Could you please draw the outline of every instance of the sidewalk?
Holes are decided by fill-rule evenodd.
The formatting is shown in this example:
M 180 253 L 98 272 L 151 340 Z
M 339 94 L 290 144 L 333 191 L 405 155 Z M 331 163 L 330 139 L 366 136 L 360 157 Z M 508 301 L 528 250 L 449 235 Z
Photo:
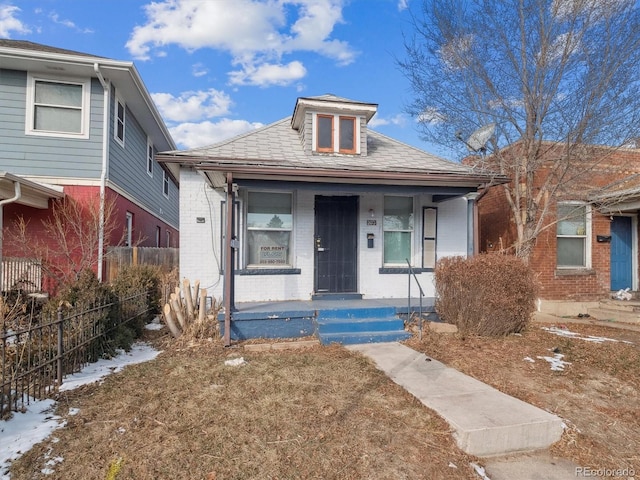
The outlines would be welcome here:
M 520 453 L 544 450 L 560 439 L 563 431 L 562 420 L 556 416 L 508 395 L 399 343 L 355 344 L 346 348 L 360 353 L 368 357 L 396 383 L 404 388 L 446 420 L 453 429 L 453 435 L 460 449 L 472 455 L 480 457 L 499 457 L 483 462 L 490 480 L 533 479 L 561 480 L 575 477 L 576 465 L 565 460 L 551 458 L 546 452 L 508 457 Z

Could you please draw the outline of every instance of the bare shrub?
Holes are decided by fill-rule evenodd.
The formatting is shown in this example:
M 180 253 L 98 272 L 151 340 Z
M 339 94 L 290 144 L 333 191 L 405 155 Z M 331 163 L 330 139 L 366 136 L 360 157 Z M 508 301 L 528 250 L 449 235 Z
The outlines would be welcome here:
M 445 258 L 438 261 L 435 271 L 435 284 L 437 293 L 436 310 L 443 320 L 456 325 L 462 334 L 474 334 L 486 336 L 499 336 L 522 331 L 528 324 L 535 307 L 537 288 L 532 270 L 520 258 L 501 255 L 479 255 L 470 258 L 458 257 Z

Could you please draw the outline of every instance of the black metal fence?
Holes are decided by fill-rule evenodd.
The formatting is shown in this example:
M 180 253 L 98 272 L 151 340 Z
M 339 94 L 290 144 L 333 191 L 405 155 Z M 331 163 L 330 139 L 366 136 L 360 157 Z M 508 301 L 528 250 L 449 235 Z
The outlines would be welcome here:
M 122 298 L 114 302 L 102 301 L 82 308 L 68 309 L 59 308 L 54 318 L 37 317 L 29 319 L 27 325 L 13 324 L 11 328 L 5 324 L 0 327 L 0 420 L 11 411 L 20 411 L 34 398 L 43 398 L 55 391 L 62 383 L 65 375 L 78 372 L 86 364 L 97 361 L 108 348 L 106 343 L 110 333 L 120 326 L 132 322 L 148 313 L 148 291 L 144 291 Z

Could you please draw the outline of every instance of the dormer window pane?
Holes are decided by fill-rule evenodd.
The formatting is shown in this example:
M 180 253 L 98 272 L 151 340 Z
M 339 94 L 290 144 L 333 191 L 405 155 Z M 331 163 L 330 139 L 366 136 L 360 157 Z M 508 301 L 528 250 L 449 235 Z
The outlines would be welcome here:
M 317 151 L 326 151 L 333 152 L 333 116 L 327 116 L 317 115 Z
M 340 152 L 347 153 L 355 153 L 355 118 L 349 117 L 340 117 Z

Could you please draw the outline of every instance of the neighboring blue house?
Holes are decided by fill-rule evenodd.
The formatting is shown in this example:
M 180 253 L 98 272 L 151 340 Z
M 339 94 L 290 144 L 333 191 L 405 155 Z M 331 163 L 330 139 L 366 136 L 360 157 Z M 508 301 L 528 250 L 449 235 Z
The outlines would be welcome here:
M 60 197 L 60 191 L 82 201 L 92 197 L 115 202 L 118 227 L 111 238 L 100 238 L 105 246 L 118 243 L 122 237 L 127 245 L 178 247 L 179 203 L 178 166 L 158 164 L 155 159 L 156 152 L 176 149 L 175 145 L 134 64 L 24 41 L 0 39 L 0 173 L 0 198 L 5 230 L 18 215 L 40 219 L 42 215 L 34 204 L 16 193 L 20 182 L 24 181 L 24 190 L 36 191 L 40 197 L 39 207 L 47 207 L 46 199 Z M 43 188 L 33 189 L 34 182 Z M 5 257 L 13 252 L 5 250 Z

